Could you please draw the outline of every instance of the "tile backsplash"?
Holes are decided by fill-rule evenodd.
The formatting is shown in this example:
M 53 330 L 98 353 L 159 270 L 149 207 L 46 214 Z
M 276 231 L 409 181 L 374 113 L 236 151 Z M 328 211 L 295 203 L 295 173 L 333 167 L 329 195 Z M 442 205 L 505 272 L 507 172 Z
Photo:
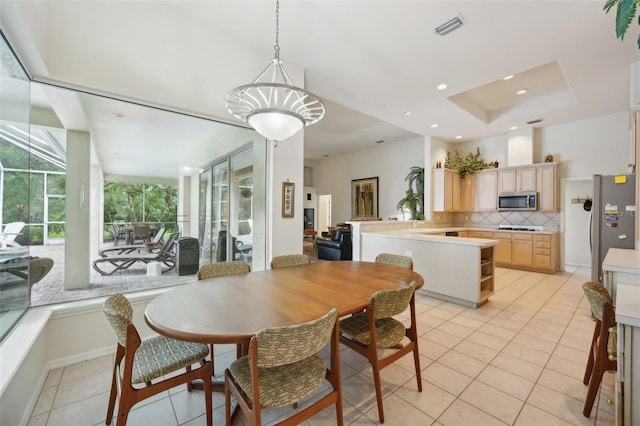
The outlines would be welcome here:
M 483 227 L 496 227 L 499 225 L 526 225 L 543 226 L 546 231 L 555 231 L 559 230 L 561 222 L 561 213 L 547 213 L 519 211 L 511 212 L 476 212 L 466 213 L 440 214 L 443 216 L 453 216 L 449 223 L 453 223 L 457 225 L 469 226 L 476 225 Z M 435 218 L 439 213 L 434 213 L 434 223 L 436 223 Z

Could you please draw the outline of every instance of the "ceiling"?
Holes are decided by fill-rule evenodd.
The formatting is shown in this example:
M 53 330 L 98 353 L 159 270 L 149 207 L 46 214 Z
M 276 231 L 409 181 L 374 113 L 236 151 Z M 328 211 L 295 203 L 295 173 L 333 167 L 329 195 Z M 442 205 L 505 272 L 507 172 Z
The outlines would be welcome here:
M 280 5 L 280 57 L 292 75 L 304 75 L 304 87 L 324 99 L 327 115 L 319 124 L 305 128 L 305 159 L 314 160 L 375 147 L 378 142 L 390 143 L 418 136 L 430 136 L 454 143 L 506 134 L 512 126 L 523 127 L 538 119 L 537 127 L 628 111 L 630 98 L 631 64 L 640 60 L 635 21 L 623 42 L 614 37 L 614 14 L 605 15 L 602 1 L 282 1 Z M 238 124 L 225 110 L 223 98 L 231 88 L 251 82 L 272 58 L 275 33 L 275 4 L 271 1 L 169 1 L 155 2 L 115 1 L 11 1 L 0 2 L 2 25 L 35 79 L 69 82 L 75 85 Z M 135 173 L 175 173 L 175 154 L 169 143 L 167 150 L 157 149 L 154 167 L 148 169 L 138 164 Z M 465 25 L 444 37 L 433 29 L 457 16 Z M 109 141 L 105 139 L 100 148 L 106 173 L 111 171 L 114 156 Z M 6 20 L 18 17 L 30 38 L 25 42 L 24 32 Z M 143 143 L 144 132 L 139 132 L 131 144 Z M 526 94 L 516 95 L 518 89 L 528 89 Z

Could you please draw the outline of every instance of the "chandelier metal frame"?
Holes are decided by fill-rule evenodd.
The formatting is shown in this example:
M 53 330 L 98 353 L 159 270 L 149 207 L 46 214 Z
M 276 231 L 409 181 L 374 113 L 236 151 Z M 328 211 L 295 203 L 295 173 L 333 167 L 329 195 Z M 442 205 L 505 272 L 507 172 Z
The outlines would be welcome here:
M 254 115 L 264 113 L 278 113 L 292 116 L 298 119 L 306 126 L 317 123 L 325 116 L 325 108 L 320 98 L 309 91 L 295 86 L 287 73 L 279 56 L 280 51 L 279 42 L 279 1 L 276 1 L 276 23 L 275 56 L 268 65 L 251 84 L 242 85 L 231 90 L 225 97 L 225 105 L 228 112 L 238 119 L 247 122 Z

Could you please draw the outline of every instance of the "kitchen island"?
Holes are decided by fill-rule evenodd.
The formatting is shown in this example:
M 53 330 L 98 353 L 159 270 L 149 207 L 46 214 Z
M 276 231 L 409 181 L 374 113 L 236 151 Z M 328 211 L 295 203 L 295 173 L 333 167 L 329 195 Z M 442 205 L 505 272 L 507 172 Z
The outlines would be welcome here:
M 430 295 L 437 298 L 466 306 L 477 307 L 487 302 L 494 291 L 495 274 L 494 255 L 494 248 L 498 240 L 479 238 L 457 238 L 453 236 L 435 235 L 444 232 L 440 230 L 419 228 L 409 229 L 396 229 L 361 231 L 359 242 L 359 260 L 374 261 L 377 255 L 383 252 L 404 255 L 412 257 L 415 271 L 422 275 L 425 281 L 422 291 L 426 291 Z

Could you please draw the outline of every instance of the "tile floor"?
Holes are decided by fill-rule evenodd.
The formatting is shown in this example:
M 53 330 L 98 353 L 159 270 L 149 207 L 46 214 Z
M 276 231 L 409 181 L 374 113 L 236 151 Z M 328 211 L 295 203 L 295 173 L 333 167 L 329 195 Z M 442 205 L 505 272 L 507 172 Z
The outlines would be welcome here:
M 559 425 L 614 424 L 613 408 L 605 403 L 612 395 L 613 374 L 606 373 L 602 392 L 591 418 L 583 417 L 582 410 L 587 387 L 581 383 L 594 324 L 580 285 L 588 280 L 589 270 L 581 269 L 550 275 L 496 268 L 496 292 L 489 303 L 478 309 L 470 309 L 428 297 L 418 292 L 417 300 L 423 392 L 417 392 L 411 356 L 406 357 L 382 371 L 386 425 Z M 103 425 L 110 383 L 111 356 L 106 356 L 51 371 L 32 415 L 29 425 Z M 183 385 L 140 404 L 130 414 L 128 425 L 204 425 L 204 398 L 199 391 L 188 393 Z M 378 424 L 371 371 L 365 359 L 342 347 L 341 356 L 345 424 Z M 216 347 L 216 373 L 220 374 L 235 352 L 233 347 Z M 305 422 L 311 425 L 335 424 L 335 410 L 331 407 Z M 214 424 L 224 424 L 223 395 L 214 394 Z M 268 425 L 287 414 L 291 407 L 267 410 L 264 421 Z

